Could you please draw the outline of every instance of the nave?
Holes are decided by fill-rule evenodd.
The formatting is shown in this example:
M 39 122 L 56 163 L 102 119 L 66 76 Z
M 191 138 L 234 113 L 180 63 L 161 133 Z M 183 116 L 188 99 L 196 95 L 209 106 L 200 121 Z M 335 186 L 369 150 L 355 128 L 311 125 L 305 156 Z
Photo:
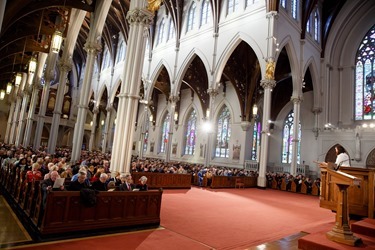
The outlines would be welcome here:
M 248 189 L 206 189 L 194 187 L 189 190 L 164 190 L 161 213 L 161 223 L 159 228 L 133 232 L 117 232 L 113 234 L 76 239 L 71 239 L 49 242 L 34 242 L 30 245 L 30 241 L 27 237 L 12 241 L 4 234 L 11 233 L 8 225 L 1 223 L 2 239 L 9 239 L 8 243 L 1 242 L 1 248 L 10 249 L 50 249 L 58 247 L 60 249 L 82 249 L 82 245 L 88 249 L 112 249 L 120 246 L 129 249 L 298 249 L 298 239 L 306 234 L 311 230 L 333 224 L 334 220 L 334 214 L 327 210 L 319 207 L 319 198 L 315 196 L 305 195 L 269 189 L 265 190 L 252 188 Z

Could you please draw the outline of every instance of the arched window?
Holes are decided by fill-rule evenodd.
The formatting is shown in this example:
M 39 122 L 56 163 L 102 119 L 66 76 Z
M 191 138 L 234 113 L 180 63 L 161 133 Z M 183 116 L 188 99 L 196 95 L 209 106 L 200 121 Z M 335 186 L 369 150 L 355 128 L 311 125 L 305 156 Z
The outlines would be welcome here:
M 309 33 L 311 32 L 310 25 L 311 21 L 310 23 L 310 17 L 307 21 L 306 28 L 306 32 Z
M 193 30 L 193 29 L 195 25 L 195 16 L 196 4 L 194 1 L 190 7 L 188 14 L 187 27 L 187 31 L 189 31 Z
M 255 160 L 254 161 L 258 159 L 258 149 L 260 146 L 261 128 L 261 124 L 259 121 L 255 121 L 254 123 L 253 132 L 252 147 L 251 156 L 251 160 Z
M 228 158 L 229 156 L 229 141 L 231 133 L 230 121 L 231 117 L 230 112 L 227 106 L 224 105 L 219 114 L 219 117 L 217 121 L 217 136 L 216 145 L 215 156 L 217 157 Z
M 210 23 L 211 19 L 211 15 L 212 15 L 211 11 L 210 4 L 209 0 L 204 0 L 202 4 L 201 21 L 201 26 L 202 26 L 206 24 Z
M 371 120 L 375 118 L 375 114 L 374 110 L 375 104 L 375 62 L 374 58 L 375 48 L 375 24 L 368 32 L 363 39 L 361 43 L 357 52 L 356 59 L 356 64 L 355 85 L 356 83 L 355 92 L 355 120 Z
M 168 143 L 169 136 L 170 120 L 170 116 L 171 115 L 167 114 L 164 119 L 162 127 L 161 135 L 160 146 L 160 153 L 165 153 L 167 143 Z
M 298 1 L 296 0 L 292 0 L 291 3 L 291 12 L 293 19 L 297 19 L 298 15 Z
M 161 19 L 163 20 L 160 23 L 158 33 L 158 37 L 157 44 L 161 44 L 163 42 L 164 34 L 165 19 Z
M 227 5 L 227 14 L 230 14 L 236 12 L 238 8 L 239 4 L 239 0 L 228 0 Z
M 283 136 L 282 141 L 283 139 L 282 156 L 282 163 L 291 163 L 292 159 L 292 157 L 293 139 L 297 137 L 293 134 L 294 124 L 294 114 L 293 109 L 288 115 L 284 122 L 283 131 Z M 299 141 L 297 152 L 297 163 L 301 162 L 300 161 L 300 140 Z M 297 139 L 301 138 L 301 125 L 299 124 Z
M 280 3 L 281 6 L 285 9 L 286 9 L 287 4 L 286 0 L 281 0 Z
M 118 51 L 117 62 L 117 63 L 124 60 L 125 50 L 124 41 L 121 41 L 120 46 Z
M 168 39 L 169 40 L 175 37 L 175 32 L 173 20 L 171 19 L 169 24 Z
M 107 67 L 107 65 L 109 55 L 107 47 L 104 52 L 104 57 L 102 63 L 102 70 L 106 69 Z
M 144 137 L 143 152 L 146 152 L 147 150 L 148 144 L 149 130 L 149 126 L 150 124 L 149 119 L 146 119 L 145 121 L 145 125 L 144 129 L 145 133 Z
M 190 111 L 189 117 L 187 123 L 187 127 L 185 137 L 185 155 L 194 155 L 195 150 L 196 136 L 196 129 L 197 117 L 195 109 L 194 109 Z
M 319 42 L 320 32 L 320 20 L 318 11 L 316 10 L 314 14 L 314 39 Z

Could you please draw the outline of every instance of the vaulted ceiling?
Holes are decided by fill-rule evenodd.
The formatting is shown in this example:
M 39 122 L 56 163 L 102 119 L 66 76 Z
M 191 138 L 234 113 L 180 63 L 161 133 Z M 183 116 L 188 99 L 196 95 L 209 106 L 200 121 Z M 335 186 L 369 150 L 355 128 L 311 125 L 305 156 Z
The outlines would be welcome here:
M 70 19 L 70 13 L 72 8 L 88 11 L 81 27 L 73 56 L 73 60 L 79 70 L 86 59 L 86 53 L 83 48 L 89 34 L 90 20 L 90 16 L 95 10 L 96 0 L 7 0 L 0 36 L 0 89 L 4 89 L 7 82 L 11 81 L 15 72 L 25 70 L 30 57 L 39 52 L 47 52 L 48 54 L 52 35 L 56 29 L 66 32 L 69 27 L 69 23 L 75 21 Z M 129 27 L 126 19 L 126 15 L 129 9 L 131 0 L 112 0 L 112 4 L 107 17 L 102 37 L 102 42 L 106 44 L 111 54 L 115 56 L 117 48 L 118 34 L 121 32 L 127 42 Z M 322 53 L 324 53 L 324 48 L 332 23 L 346 1 L 347 0 L 323 0 L 322 5 Z M 166 7 L 168 13 L 172 17 L 176 31 L 176 44 L 178 44 L 182 28 L 183 7 L 188 0 L 163 0 L 163 3 Z M 301 0 L 302 6 L 301 38 L 304 38 L 307 20 L 319 0 Z M 223 0 L 210 0 L 211 4 L 214 22 L 214 31 L 217 32 L 219 28 L 218 21 L 222 11 Z M 266 0 L 268 10 L 277 10 L 279 4 L 279 0 Z M 155 25 L 151 29 L 151 35 L 155 31 Z

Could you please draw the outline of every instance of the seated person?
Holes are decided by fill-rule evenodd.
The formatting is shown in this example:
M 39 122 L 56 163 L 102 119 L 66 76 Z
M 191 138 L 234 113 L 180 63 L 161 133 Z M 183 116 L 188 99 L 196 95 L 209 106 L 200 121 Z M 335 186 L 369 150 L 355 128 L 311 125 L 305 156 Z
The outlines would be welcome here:
M 121 178 L 122 184 L 120 184 L 120 191 L 132 191 L 134 188 L 133 179 L 132 181 L 132 176 L 129 174 L 125 174 L 127 175 L 122 175 Z
M 114 181 L 109 181 L 107 185 L 107 191 L 115 191 L 116 190 L 116 186 Z
M 139 191 L 148 191 L 148 187 L 146 183 L 147 182 L 147 178 L 146 176 L 142 176 L 139 180 L 140 183 L 136 185 L 136 189 L 139 189 Z
M 71 191 L 79 191 L 83 188 L 87 188 L 91 187 L 86 183 L 87 175 L 85 171 L 81 171 L 77 174 L 77 178 L 74 182 L 73 180 L 68 187 L 68 190 Z
M 100 177 L 99 178 L 99 179 L 92 183 L 92 188 L 99 191 L 107 191 L 107 183 L 106 183 L 108 176 L 106 173 L 101 173 Z

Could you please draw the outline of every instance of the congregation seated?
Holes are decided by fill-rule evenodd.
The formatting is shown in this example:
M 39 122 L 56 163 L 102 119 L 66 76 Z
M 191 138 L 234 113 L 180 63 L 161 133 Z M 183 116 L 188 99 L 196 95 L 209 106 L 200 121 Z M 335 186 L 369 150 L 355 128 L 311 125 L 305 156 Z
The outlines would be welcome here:
M 92 188 L 98 191 L 107 191 L 107 181 L 108 175 L 105 173 L 101 173 L 101 174 L 98 180 L 94 181 L 92 184 Z
M 89 188 L 90 186 L 86 180 L 87 179 L 87 175 L 85 171 L 80 171 L 77 175 L 77 179 L 73 181 L 71 181 L 67 189 L 70 191 L 79 191 L 84 188 Z
M 137 189 L 140 191 L 148 191 L 147 181 L 147 177 L 146 176 L 142 176 L 139 180 L 139 182 L 136 186 L 136 190 Z
M 127 175 L 122 175 L 120 176 L 121 180 L 122 183 L 120 184 L 119 189 L 121 191 L 132 191 L 134 188 L 133 179 L 132 181 L 132 176 L 129 174 L 125 174 Z

